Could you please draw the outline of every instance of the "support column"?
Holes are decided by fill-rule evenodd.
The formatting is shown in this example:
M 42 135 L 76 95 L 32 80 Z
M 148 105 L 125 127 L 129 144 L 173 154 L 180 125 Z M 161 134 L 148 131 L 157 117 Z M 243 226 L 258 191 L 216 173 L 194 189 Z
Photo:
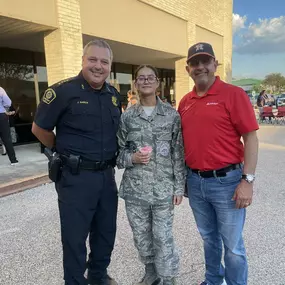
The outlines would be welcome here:
M 187 39 L 188 45 L 185 49 L 185 58 L 180 59 L 175 62 L 175 73 L 176 81 L 175 83 L 176 105 L 178 109 L 179 103 L 184 96 L 192 90 L 194 85 L 193 81 L 189 76 L 185 68 L 186 68 L 186 62 L 187 58 L 186 57 L 188 52 L 188 48 L 196 42 L 196 29 L 195 18 L 192 17 L 188 19 L 187 26 Z
M 83 45 L 81 28 L 80 7 L 80 0 L 54 0 L 56 1 L 58 17 L 58 29 L 45 35 L 44 41 L 47 70 L 48 83 L 51 85 L 61 80 L 77 75 L 81 69 L 81 65 Z
M 36 102 L 36 106 L 38 106 L 40 102 L 39 85 L 37 70 L 36 62 L 35 57 L 35 53 L 33 53 L 33 65 L 34 81 L 35 92 Z
M 189 76 L 185 68 L 186 68 L 186 58 L 182 58 L 184 59 L 177 60 L 175 63 L 175 87 L 176 105 L 178 108 L 179 104 L 179 103 L 184 96 L 185 95 L 191 91 L 194 85 L 193 81 L 192 80 Z
M 233 4 L 233 0 L 229 0 L 224 2 L 224 12 L 225 10 L 224 19 L 224 39 L 223 43 L 224 47 L 223 46 L 224 54 L 224 80 L 229 83 L 233 82 L 232 81 L 232 52 L 233 48 L 232 39 L 232 18 Z

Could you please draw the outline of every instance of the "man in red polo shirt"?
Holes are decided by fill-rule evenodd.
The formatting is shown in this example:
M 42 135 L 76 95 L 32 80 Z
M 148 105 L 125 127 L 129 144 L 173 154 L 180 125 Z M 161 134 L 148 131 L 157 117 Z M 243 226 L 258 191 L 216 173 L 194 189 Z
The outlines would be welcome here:
M 250 101 L 246 93 L 240 88 L 223 82 L 215 73 L 218 65 L 211 45 L 207 43 L 198 43 L 189 48 L 186 69 L 189 75 L 193 79 L 195 86 L 192 91 L 185 95 L 181 101 L 178 110 L 181 116 L 185 151 L 185 158 L 188 169 L 187 185 L 189 200 L 196 222 L 199 231 L 203 239 L 206 269 L 205 280 L 200 285 L 221 285 L 225 280 L 228 285 L 246 285 L 248 272 L 247 259 L 242 234 L 246 213 L 246 209 L 252 202 L 253 188 L 258 152 L 258 141 L 256 133 L 258 126 Z M 225 267 L 221 264 L 223 244 L 225 252 L 224 259 Z M 242 137 L 245 145 L 240 141 Z

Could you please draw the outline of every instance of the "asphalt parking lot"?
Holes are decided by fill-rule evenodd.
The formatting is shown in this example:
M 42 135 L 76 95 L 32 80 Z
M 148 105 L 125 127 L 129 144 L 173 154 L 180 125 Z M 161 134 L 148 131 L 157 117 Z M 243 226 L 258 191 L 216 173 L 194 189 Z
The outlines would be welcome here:
M 0 199 L 0 285 L 58 285 L 63 284 L 62 277 L 60 231 L 57 207 L 56 194 L 52 183 L 17 194 L 5 197 Z M 257 172 L 258 178 L 255 185 L 254 196 L 254 202 L 248 210 L 246 226 L 244 232 L 249 262 L 249 285 L 285 285 L 285 224 L 284 220 L 285 214 L 285 146 L 262 143 L 260 149 L 259 162 Z M 202 245 L 186 198 L 182 205 L 176 208 L 174 231 L 181 258 L 181 267 L 178 285 L 196 285 L 203 280 L 204 267 Z M 133 245 L 132 236 L 125 214 L 123 201 L 121 199 L 119 205 L 117 239 L 110 269 L 110 274 L 118 280 L 120 285 L 130 285 L 142 277 L 143 269 L 137 258 L 137 253 Z M 116 180 L 120 182 L 122 171 L 117 173 Z

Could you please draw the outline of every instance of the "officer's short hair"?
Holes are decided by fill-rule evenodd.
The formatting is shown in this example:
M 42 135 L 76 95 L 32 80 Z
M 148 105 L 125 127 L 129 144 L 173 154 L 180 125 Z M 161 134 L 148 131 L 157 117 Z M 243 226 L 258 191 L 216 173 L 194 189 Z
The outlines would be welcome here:
M 113 54 L 112 50 L 110 46 L 105 40 L 100 39 L 96 39 L 94 40 L 93 40 L 87 43 L 84 47 L 83 52 L 83 57 L 87 52 L 88 48 L 91 46 L 95 46 L 108 49 L 110 53 L 111 61 L 113 60 Z

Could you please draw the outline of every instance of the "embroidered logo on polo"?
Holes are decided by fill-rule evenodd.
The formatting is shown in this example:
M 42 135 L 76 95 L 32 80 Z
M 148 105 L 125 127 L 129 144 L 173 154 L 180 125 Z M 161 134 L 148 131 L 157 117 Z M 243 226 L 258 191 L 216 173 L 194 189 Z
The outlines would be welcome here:
M 206 104 L 207 106 L 212 105 L 218 105 L 220 103 L 216 102 L 209 102 Z

